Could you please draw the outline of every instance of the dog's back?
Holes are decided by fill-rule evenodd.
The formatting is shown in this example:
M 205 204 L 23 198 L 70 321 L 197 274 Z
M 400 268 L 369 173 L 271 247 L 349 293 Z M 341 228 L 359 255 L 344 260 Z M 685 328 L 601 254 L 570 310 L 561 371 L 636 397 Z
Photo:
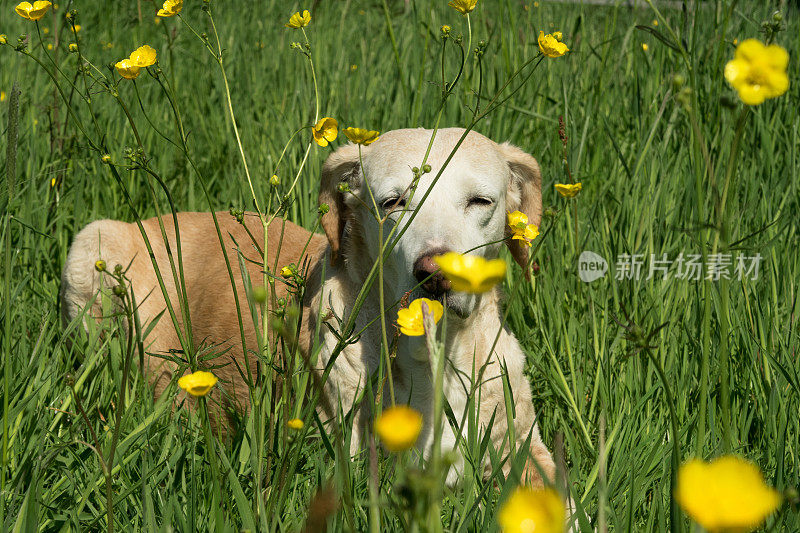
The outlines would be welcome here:
M 216 213 L 236 291 L 232 289 L 228 267 L 211 213 L 184 212 L 177 215 L 181 254 L 191 329 L 191 341 L 196 351 L 223 353 L 222 360 L 214 361 L 214 365 L 236 362 L 215 370 L 228 399 L 246 409 L 248 402 L 247 388 L 239 372 L 247 372 L 242 346 L 236 302 L 238 298 L 248 353 L 257 350 L 255 326 L 248 306 L 246 294 L 251 288 L 263 285 L 263 260 L 259 249 L 265 247 L 261 222 L 252 214 L 245 214 L 246 228 L 227 213 Z M 98 290 L 109 289 L 116 283 L 111 275 L 116 265 L 121 266 L 133 292 L 143 330 L 163 312 L 145 341 L 147 370 L 157 396 L 161 394 L 172 378 L 177 365 L 158 356 L 182 348 L 146 244 L 137 225 L 113 220 L 99 220 L 89 224 L 74 237 L 63 271 L 61 294 L 63 319 L 69 323 L 85 312 L 92 318 L 99 319 L 102 313 Z M 275 219 L 269 229 L 267 264 L 272 273 L 291 263 L 302 266 L 302 251 L 313 261 L 327 244 L 326 239 L 288 221 Z M 182 331 L 189 332 L 182 318 L 175 276 L 180 276 L 175 225 L 171 214 L 162 217 L 164 234 L 156 217 L 142 223 L 171 305 Z M 277 299 L 286 295 L 286 285 L 279 281 L 275 283 Z M 104 261 L 107 269 L 103 274 L 95 266 L 98 260 Z M 251 373 L 256 369 L 252 353 L 249 358 Z M 170 263 L 170 254 L 173 260 L 175 275 Z M 163 235 L 167 236 L 167 247 Z

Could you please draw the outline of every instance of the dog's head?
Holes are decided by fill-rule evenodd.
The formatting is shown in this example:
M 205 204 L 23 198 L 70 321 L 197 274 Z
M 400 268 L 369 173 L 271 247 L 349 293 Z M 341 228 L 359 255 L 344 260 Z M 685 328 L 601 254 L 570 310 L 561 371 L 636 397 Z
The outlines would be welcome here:
M 535 158 L 509 143 L 498 144 L 475 132 L 470 132 L 446 164 L 448 158 L 465 131 L 459 128 L 438 130 L 431 146 L 432 130 L 408 129 L 387 132 L 372 144 L 361 148 L 361 158 L 357 145 L 343 146 L 330 155 L 323 166 L 319 202 L 329 204 L 330 211 L 322 217 L 322 225 L 330 243 L 332 261 L 345 261 L 348 271 L 362 281 L 379 255 L 379 225 L 374 212 L 377 204 L 379 217 L 390 214 L 384 228 L 384 241 L 399 220 L 400 224 L 392 236 L 403 235 L 384 261 L 385 288 L 389 291 L 387 301 L 395 301 L 417 286 L 411 298 L 423 296 L 445 300 L 447 307 L 463 318 L 469 315 L 476 305 L 477 296 L 451 291 L 448 282 L 437 273 L 432 257 L 447 251 L 465 252 L 490 258 L 497 257 L 502 238 L 509 236 L 506 214 L 516 210 L 524 212 L 532 223 L 539 225 L 542 211 L 540 170 Z M 528 249 L 519 242 L 506 239 L 514 260 L 523 265 L 527 263 Z M 422 175 L 412 195 L 410 187 L 414 178 L 412 168 L 421 166 L 430 146 L 427 162 L 432 170 Z M 432 181 L 443 166 L 441 177 L 431 188 Z M 340 192 L 341 182 L 349 186 L 349 192 Z M 412 212 L 421 204 L 416 215 L 410 222 Z

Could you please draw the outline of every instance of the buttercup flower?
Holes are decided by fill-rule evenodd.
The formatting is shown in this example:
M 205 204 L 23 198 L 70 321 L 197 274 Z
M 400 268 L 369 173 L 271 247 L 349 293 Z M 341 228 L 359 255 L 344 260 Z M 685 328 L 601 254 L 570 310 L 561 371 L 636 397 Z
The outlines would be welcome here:
M 455 9 L 463 15 L 465 15 L 470 12 L 473 11 L 477 4 L 477 0 L 452 0 L 447 4 Z
M 432 258 L 439 266 L 442 273 L 452 284 L 452 288 L 457 291 L 472 293 L 482 293 L 488 291 L 504 278 L 506 270 L 506 262 L 501 259 L 488 260 L 480 256 L 470 255 L 464 255 L 454 252 L 449 252 L 443 255 Z
M 297 12 L 291 15 L 289 22 L 284 25 L 289 28 L 298 29 L 307 26 L 311 20 L 311 16 L 309 10 L 304 10 L 301 16 L 301 12 Z
M 144 45 L 134 50 L 130 55 L 130 61 L 136 66 L 141 68 L 153 65 L 156 61 L 156 51 L 148 45 Z
M 387 450 L 394 452 L 404 451 L 414 446 L 417 440 L 422 427 L 422 415 L 411 407 L 399 405 L 384 410 L 375 423 L 374 428 Z
M 554 58 L 562 56 L 569 51 L 568 47 L 552 34 L 545 35 L 541 30 L 538 39 L 538 44 L 541 52 L 548 57 Z M 560 32 L 554 32 L 557 34 L 560 36 Z
M 292 277 L 293 273 L 292 269 L 288 266 L 283 266 L 280 272 L 281 276 L 285 278 L 289 278 Z
M 379 132 L 376 131 L 359 128 L 348 127 L 342 131 L 350 141 L 357 144 L 368 145 L 370 144 L 379 138 Z
M 197 371 L 193 373 L 185 375 L 178 380 L 179 387 L 183 389 L 191 395 L 196 397 L 205 396 L 218 381 L 217 377 L 213 373 L 204 371 Z
M 789 86 L 789 81 L 786 71 L 789 59 L 787 51 L 780 46 L 774 44 L 767 46 L 755 39 L 745 39 L 737 48 L 733 59 L 726 64 L 724 71 L 725 78 L 738 93 L 742 101 L 748 105 L 758 105 L 766 99 L 778 97 L 786 92 Z
M 44 17 L 52 3 L 48 1 L 39 0 L 32 3 L 28 2 L 22 2 L 16 6 L 15 10 L 18 15 L 30 21 L 37 21 Z
M 507 214 L 508 224 L 513 233 L 512 240 L 520 240 L 521 242 L 529 247 L 531 246 L 531 241 L 539 235 L 539 231 L 537 226 L 533 224 L 529 224 L 527 215 L 519 211 L 515 211 Z
M 437 301 L 424 298 L 419 298 L 412 301 L 408 308 L 398 310 L 398 315 L 397 322 L 400 327 L 401 333 L 410 336 L 420 336 L 424 334 L 422 303 L 427 304 L 428 312 L 433 315 L 434 322 L 438 323 L 443 314 L 443 305 Z
M 132 52 L 129 58 L 124 59 L 116 63 L 115 66 L 120 75 L 126 79 L 135 79 L 139 74 L 140 69 L 154 64 L 156 60 L 156 51 L 148 45 L 143 45 Z
M 78 50 L 78 45 L 75 43 L 70 43 L 68 47 L 69 51 L 72 52 L 77 52 Z
M 692 519 L 710 532 L 733 531 L 742 532 L 751 531 L 760 525 L 781 504 L 781 496 L 777 491 L 765 484 L 763 477 L 757 466 L 738 457 L 729 455 L 721 457 L 709 463 L 696 459 L 689 461 L 679 468 L 676 494 L 679 504 Z
M 555 184 L 555 188 L 560 195 L 566 198 L 572 198 L 576 196 L 582 189 L 582 185 L 580 182 L 573 184 L 561 184 L 559 183 Z
M 103 260 L 97 260 L 94 265 L 96 270 L 99 272 L 104 272 L 106 269 L 106 262 Z
M 648 44 L 646 43 L 642 43 L 642 50 L 645 52 L 647 52 L 649 48 Z
M 561 42 L 563 37 L 563 35 L 561 31 L 556 31 L 552 33 L 552 35 L 557 41 Z
M 116 63 L 115 67 L 121 76 L 126 79 L 134 79 L 138 77 L 140 68 L 133 63 L 128 57 Z
M 7 44 L 7 36 L 4 34 L 0 34 L 0 44 Z
M 338 123 L 335 118 L 328 117 L 324 117 L 317 122 L 312 128 L 313 138 L 318 145 L 324 147 L 338 138 Z
M 564 531 L 565 515 L 565 507 L 558 493 L 551 488 L 534 489 L 522 486 L 517 488 L 511 496 L 503 505 L 498 514 L 498 522 L 503 533 L 560 533 Z
M 304 426 L 304 424 L 302 420 L 298 418 L 295 418 L 288 421 L 287 425 L 290 429 L 298 431 L 301 430 Z
M 157 16 L 162 17 L 171 17 L 177 15 L 182 10 L 183 4 L 183 0 L 165 0 L 163 4 L 161 9 L 157 12 Z

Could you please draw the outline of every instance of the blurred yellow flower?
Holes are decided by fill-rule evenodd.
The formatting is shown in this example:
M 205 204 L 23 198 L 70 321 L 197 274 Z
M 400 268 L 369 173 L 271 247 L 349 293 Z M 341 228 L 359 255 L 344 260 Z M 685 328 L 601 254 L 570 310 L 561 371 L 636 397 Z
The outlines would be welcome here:
M 22 2 L 16 6 L 15 10 L 18 15 L 28 20 L 37 21 L 44 17 L 52 3 L 48 1 L 39 0 L 32 3 L 28 2 Z
M 348 127 L 342 131 L 350 141 L 357 144 L 368 145 L 378 139 L 379 135 L 378 131 L 369 130 L 358 128 Z
M 0 91 L 0 102 L 1 102 L 5 101 L 7 96 L 5 91 Z
M 324 147 L 338 138 L 338 123 L 335 118 L 328 117 L 324 117 L 317 122 L 312 128 L 313 138 L 318 145 Z
M 503 533 L 560 533 L 564 532 L 565 514 L 565 507 L 558 493 L 552 488 L 534 489 L 522 486 L 517 488 L 499 510 L 498 517 L 498 522 Z
M 302 429 L 304 427 L 304 423 L 301 419 L 297 418 L 295 418 L 288 421 L 287 425 L 290 429 L 298 431 Z
M 157 16 L 162 17 L 171 17 L 176 15 L 181 12 L 183 5 L 183 0 L 165 0 L 162 5 L 162 8 L 157 12 Z
M 269 179 L 269 183 L 274 187 L 279 185 L 280 181 L 279 177 L 277 175 L 273 174 Z
M 218 381 L 217 377 L 213 373 L 205 371 L 197 371 L 193 373 L 185 375 L 178 380 L 179 387 L 183 389 L 191 395 L 196 397 L 205 396 Z
M 654 26 L 658 26 L 658 21 L 657 19 L 653 19 L 652 24 Z
M 470 12 L 473 11 L 477 4 L 477 0 L 452 0 L 447 4 L 451 7 L 455 9 L 463 15 L 465 15 Z
M 515 211 L 507 214 L 508 224 L 513 233 L 512 240 L 520 240 L 521 242 L 529 247 L 533 244 L 530 242 L 539 235 L 539 230 L 537 226 L 529 223 L 527 215 L 519 211 Z
M 49 30 L 50 31 L 48 27 L 43 27 L 42 29 L 42 33 L 46 35 L 49 34 Z
M 374 429 L 388 451 L 395 452 L 405 451 L 415 445 L 422 427 L 423 418 L 419 412 L 408 406 L 400 405 L 385 409 L 375 422 Z
M 642 43 L 642 50 L 645 52 L 647 52 L 649 48 L 648 44 L 646 43 Z
M 576 196 L 582 189 L 582 184 L 581 182 L 573 184 L 561 184 L 559 183 L 555 184 L 555 188 L 560 195 L 566 198 L 572 198 Z
M 289 22 L 284 25 L 289 28 L 298 29 L 307 26 L 311 20 L 311 16 L 309 10 L 304 10 L 301 16 L 301 12 L 297 12 L 291 15 Z
M 438 323 L 443 314 L 443 305 L 438 301 L 425 298 L 419 298 L 412 301 L 408 308 L 398 310 L 397 322 L 400 327 L 401 333 L 410 336 L 420 336 L 425 334 L 423 321 L 422 303 L 427 304 L 428 312 L 433 315 L 434 322 Z
M 4 34 L 0 34 L 0 44 L 7 44 L 7 36 Z
M 75 24 L 77 25 L 74 25 L 74 30 L 76 33 L 80 31 L 82 28 L 83 27 L 79 24 Z
M 549 34 L 545 35 L 544 32 L 540 30 L 538 41 L 539 49 L 545 56 L 553 58 L 562 56 L 569 51 L 568 47 L 557 39 L 553 34 Z M 555 32 L 559 34 L 561 32 Z
M 52 43 L 48 43 L 47 46 L 47 50 L 53 50 L 53 45 Z
M 357 64 L 353 64 L 350 66 L 350 70 L 352 71 L 356 71 L 358 67 Z
M 789 79 L 786 72 L 789 59 L 787 51 L 780 46 L 774 44 L 767 46 L 755 39 L 746 39 L 737 48 L 733 59 L 726 64 L 723 75 L 738 93 L 742 101 L 748 105 L 758 105 L 766 99 L 778 97 L 786 92 L 789 86 Z
M 459 254 L 455 252 L 449 252 L 443 255 L 432 258 L 439 266 L 442 273 L 452 284 L 452 288 L 457 291 L 472 293 L 482 293 L 488 291 L 504 278 L 506 270 L 506 262 L 502 259 L 488 260 L 480 256 Z
M 283 278 L 288 278 L 292 277 L 293 273 L 293 271 L 290 266 L 285 266 L 281 269 L 280 273 Z
M 136 66 L 128 57 L 116 63 L 115 67 L 121 76 L 126 79 L 135 79 L 139 75 L 140 67 Z
M 676 498 L 683 509 L 693 520 L 710 532 L 734 531 L 741 532 L 751 531 L 760 525 L 781 504 L 781 496 L 777 491 L 765 484 L 763 477 L 757 466 L 739 457 L 728 455 L 707 463 L 697 459 L 691 460 L 680 467 L 676 492 Z
M 77 52 L 78 50 L 78 45 L 75 43 L 70 43 L 68 47 L 69 51 L 72 52 Z

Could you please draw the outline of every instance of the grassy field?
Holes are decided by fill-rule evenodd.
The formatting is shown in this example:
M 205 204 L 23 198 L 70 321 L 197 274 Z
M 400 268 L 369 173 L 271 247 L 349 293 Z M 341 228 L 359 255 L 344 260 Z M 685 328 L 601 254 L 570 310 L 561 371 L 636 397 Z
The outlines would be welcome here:
M 311 411 L 259 381 L 257 395 L 268 400 L 229 441 L 218 443 L 186 409 L 171 409 L 171 396 L 156 400 L 135 361 L 129 378 L 123 374 L 132 354 L 116 319 L 73 344 L 59 317 L 60 274 L 73 233 L 92 220 L 145 218 L 170 211 L 165 196 L 141 169 L 125 169 L 140 141 L 153 172 L 161 176 L 178 210 L 253 209 L 228 105 L 226 83 L 257 198 L 280 198 L 300 171 L 284 214 L 309 229 L 316 225 L 319 168 L 331 149 L 309 144 L 309 126 L 315 117 L 315 88 L 306 56 L 289 46 L 303 34 L 283 27 L 291 12 L 313 7 L 309 36 L 322 116 L 377 131 L 434 124 L 441 100 L 442 24 L 453 27 L 443 60 L 450 80 L 463 61 L 455 37 L 468 41 L 467 20 L 440 0 L 344 0 L 306 5 L 274 1 L 211 3 L 215 29 L 199 1 L 187 0 L 181 16 L 217 50 L 217 33 L 226 77 L 199 37 L 175 17 L 156 21 L 153 2 L 63 2 L 37 25 L 14 15 L 13 2 L 0 1 L 0 31 L 9 42 L 0 48 L 2 155 L 2 382 L 4 443 L 0 530 L 106 531 L 110 504 L 116 531 L 317 530 L 325 520 L 333 531 L 495 531 L 498 506 L 517 484 L 515 480 L 469 478 L 445 490 L 407 454 L 398 459 L 382 451 L 376 468 L 365 451 L 352 459 L 315 424 Z M 681 461 L 735 453 L 759 465 L 768 484 L 790 495 L 765 524 L 768 531 L 800 531 L 796 492 L 800 484 L 800 327 L 797 320 L 800 273 L 800 126 L 797 69 L 800 41 L 798 10 L 774 1 L 698 2 L 688 8 L 557 3 L 509 0 L 481 0 L 470 16 L 472 48 L 485 41 L 480 71 L 472 54 L 442 111 L 441 126 L 466 126 L 479 93 L 484 106 L 518 68 L 538 55 L 537 35 L 560 30 L 571 52 L 525 69 L 502 95 L 511 97 L 474 127 L 496 141 L 509 140 L 534 155 L 542 165 L 544 206 L 559 215 L 543 219 L 538 275 L 528 284 L 515 266 L 506 280 L 510 327 L 524 347 L 544 443 L 560 449 L 567 466 L 570 494 L 587 515 L 583 531 L 687 531 L 693 527 L 683 512 L 670 519 L 672 453 Z M 788 50 L 791 85 L 786 95 L 746 109 L 722 75 L 738 41 L 753 37 L 765 40 L 761 25 L 778 9 L 784 18 L 773 40 Z M 680 254 L 762 256 L 757 279 L 617 279 L 616 259 L 626 253 L 649 256 L 677 258 Z M 118 79 L 107 67 L 144 43 L 158 50 L 159 81 L 147 74 L 117 84 L 118 98 L 92 78 Z M 588 284 L 578 279 L 578 253 L 591 249 L 612 264 L 606 277 Z M 20 88 L 15 178 L 8 183 L 9 112 L 14 81 Z M 81 54 L 99 69 L 82 75 L 64 15 L 75 7 Z M 578 199 L 568 202 L 555 193 L 554 183 L 568 181 L 564 155 L 574 179 L 584 185 Z M 303 432 L 286 431 L 287 413 L 306 418 Z M 14 50 L 21 34 L 29 34 L 29 56 Z M 184 124 L 185 149 L 165 86 Z M 267 180 L 275 172 L 282 178 L 276 195 Z M 565 120 L 566 149 L 559 138 L 559 116 Z M 57 64 L 60 95 L 49 76 Z M 109 153 L 119 178 L 100 157 Z M 293 384 L 304 379 L 298 372 L 284 377 Z

